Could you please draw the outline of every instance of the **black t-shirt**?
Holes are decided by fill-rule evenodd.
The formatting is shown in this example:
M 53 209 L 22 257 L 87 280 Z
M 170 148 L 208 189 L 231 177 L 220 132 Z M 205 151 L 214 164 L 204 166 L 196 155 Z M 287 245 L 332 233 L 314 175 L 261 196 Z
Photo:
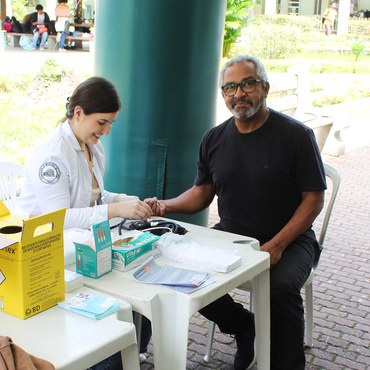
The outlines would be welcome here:
M 247 134 L 242 134 L 238 131 L 233 118 L 210 130 L 203 137 L 199 152 L 195 184 L 199 185 L 212 182 L 218 197 L 218 210 L 220 218 L 219 229 L 254 237 L 262 243 L 268 241 L 281 230 L 290 219 L 300 203 L 302 192 L 326 189 L 325 174 L 319 150 L 312 130 L 294 119 L 272 110 L 265 124 L 257 130 Z

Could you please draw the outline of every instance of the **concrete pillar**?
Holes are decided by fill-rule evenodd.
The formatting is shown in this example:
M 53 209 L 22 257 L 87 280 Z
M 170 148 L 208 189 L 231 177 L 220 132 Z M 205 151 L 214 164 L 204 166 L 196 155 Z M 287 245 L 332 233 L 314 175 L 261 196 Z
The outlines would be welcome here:
M 6 0 L 0 0 L 0 18 L 2 22 L 5 18 L 7 14 L 6 13 Z
M 337 33 L 338 36 L 345 35 L 348 33 L 348 29 L 350 10 L 350 0 L 341 0 L 339 4 L 338 16 L 338 20 Z
M 272 15 L 276 14 L 276 0 L 265 0 L 264 9 L 264 13 L 262 14 L 268 15 Z
M 123 104 L 123 108 L 110 134 L 103 142 L 106 152 L 106 188 L 114 191 L 135 194 L 142 198 L 153 196 L 163 199 L 176 196 L 193 185 L 199 144 L 204 132 L 215 125 L 218 73 L 221 56 L 226 0 L 110 0 L 98 0 L 96 4 L 95 55 L 96 74 L 109 78 L 118 88 Z M 171 217 L 205 225 L 208 219 L 208 212 L 189 217 L 177 215 Z

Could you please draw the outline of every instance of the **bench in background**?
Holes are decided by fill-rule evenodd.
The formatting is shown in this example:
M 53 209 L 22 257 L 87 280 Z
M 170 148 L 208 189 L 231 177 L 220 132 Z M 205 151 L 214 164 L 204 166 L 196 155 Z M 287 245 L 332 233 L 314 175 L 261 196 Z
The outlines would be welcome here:
M 15 33 L 11 32 L 13 33 L 8 33 L 6 34 L 8 41 L 8 45 L 11 47 L 19 47 L 19 44 L 21 36 L 24 35 L 31 39 L 32 41 L 33 37 L 33 34 L 23 33 Z M 66 40 L 73 41 L 75 41 L 77 50 L 78 49 L 82 49 L 82 42 L 88 42 L 89 44 L 89 50 L 91 50 L 91 44 L 94 40 L 93 37 L 86 38 L 84 37 L 78 37 L 70 36 L 70 35 L 66 37 Z M 50 35 L 49 33 L 47 41 L 47 48 L 51 50 L 55 49 L 57 45 L 57 35 Z
M 318 113 L 317 109 L 310 104 L 310 97 L 309 74 L 305 68 L 298 68 L 296 67 L 289 70 L 287 74 L 270 74 L 270 89 L 267 101 L 268 106 L 278 111 L 291 116 L 303 123 L 314 131 L 320 151 L 323 151 L 326 141 L 335 121 L 332 117 L 324 116 Z

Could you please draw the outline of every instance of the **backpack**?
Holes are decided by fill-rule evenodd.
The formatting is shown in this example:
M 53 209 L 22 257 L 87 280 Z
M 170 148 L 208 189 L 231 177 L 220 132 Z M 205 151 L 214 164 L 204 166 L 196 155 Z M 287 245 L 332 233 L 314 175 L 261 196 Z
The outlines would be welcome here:
M 23 29 L 23 33 L 32 33 L 31 27 L 31 23 L 30 20 L 32 16 L 33 13 L 29 13 L 31 14 L 27 14 L 23 19 L 22 23 Z
M 24 50 L 32 50 L 32 42 L 27 36 L 23 35 L 20 37 L 19 46 Z
M 55 26 L 55 20 L 51 20 L 48 26 L 48 33 L 51 35 L 56 35 L 57 33 Z
M 20 22 L 14 18 L 13 21 L 13 32 L 18 33 L 23 33 L 23 28 Z
M 10 23 L 4 23 L 4 27 L 6 32 L 12 32 L 13 30 L 13 25 Z

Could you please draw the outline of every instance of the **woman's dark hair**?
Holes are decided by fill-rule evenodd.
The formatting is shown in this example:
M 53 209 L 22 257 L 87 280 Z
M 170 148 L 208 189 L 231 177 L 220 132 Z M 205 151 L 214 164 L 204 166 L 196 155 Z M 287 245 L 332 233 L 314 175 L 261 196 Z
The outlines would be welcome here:
M 11 19 L 9 16 L 6 16 L 4 20 L 5 23 L 10 23 Z
M 74 91 L 72 95 L 68 100 L 66 106 L 67 110 L 66 114 L 66 118 L 69 119 L 73 117 L 75 107 L 80 106 L 86 115 L 97 113 L 114 113 L 119 111 L 121 107 L 120 99 L 116 89 L 112 83 L 104 78 L 100 77 L 91 77 L 79 85 Z
M 59 5 L 61 3 L 68 3 L 68 0 L 58 0 Z

